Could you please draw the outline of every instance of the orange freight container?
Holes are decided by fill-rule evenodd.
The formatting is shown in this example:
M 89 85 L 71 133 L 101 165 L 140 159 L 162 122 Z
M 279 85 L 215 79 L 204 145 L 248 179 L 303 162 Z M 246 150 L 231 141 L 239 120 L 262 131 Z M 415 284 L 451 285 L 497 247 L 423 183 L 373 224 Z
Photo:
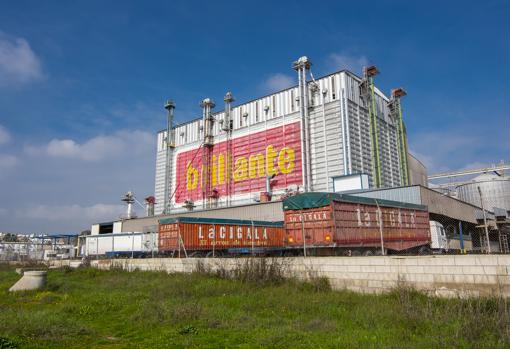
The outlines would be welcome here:
M 160 219 L 159 224 L 159 252 L 165 252 L 186 251 L 187 253 L 200 252 L 206 253 L 197 253 L 193 255 L 202 255 L 213 250 L 219 254 L 226 252 L 230 249 L 247 251 L 254 250 L 258 252 L 283 248 L 285 241 L 285 234 L 283 222 L 255 221 L 247 220 L 221 219 L 189 217 L 175 217 L 177 218 Z
M 356 252 L 376 250 L 381 247 L 381 232 L 384 247 L 391 250 L 400 251 L 430 244 L 429 214 L 425 206 L 368 198 L 331 193 L 306 193 L 287 198 L 284 202 L 286 236 L 289 247 L 303 247 L 312 248 L 327 247 L 338 250 L 350 249 Z M 303 232 L 305 237 L 303 242 Z

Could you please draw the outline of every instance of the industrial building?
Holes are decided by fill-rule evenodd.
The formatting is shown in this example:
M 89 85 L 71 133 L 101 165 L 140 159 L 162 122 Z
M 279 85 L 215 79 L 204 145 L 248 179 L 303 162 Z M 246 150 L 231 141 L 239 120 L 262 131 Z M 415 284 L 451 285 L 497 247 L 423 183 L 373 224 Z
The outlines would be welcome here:
M 407 93 L 401 88 L 393 89 L 390 98 L 374 85 L 374 77 L 379 73 L 375 66 L 365 67 L 362 78 L 347 70 L 343 70 L 315 79 L 311 73 L 311 61 L 306 57 L 302 57 L 291 65 L 298 75 L 298 85 L 290 88 L 234 106 L 232 93 L 226 93 L 221 111 L 213 112 L 216 103 L 207 97 L 201 102 L 202 117 L 179 125 L 173 126 L 175 104 L 170 100 L 164 107 L 169 111 L 167 128 L 157 134 L 157 156 L 155 186 L 155 215 L 195 210 L 250 204 L 281 198 L 290 192 L 332 191 L 341 186 L 346 176 L 360 174 L 365 176 L 364 185 L 373 188 L 393 187 L 412 184 L 409 171 L 406 131 L 402 116 L 400 100 Z M 415 178 L 423 179 L 424 167 L 412 159 L 413 164 L 418 164 Z

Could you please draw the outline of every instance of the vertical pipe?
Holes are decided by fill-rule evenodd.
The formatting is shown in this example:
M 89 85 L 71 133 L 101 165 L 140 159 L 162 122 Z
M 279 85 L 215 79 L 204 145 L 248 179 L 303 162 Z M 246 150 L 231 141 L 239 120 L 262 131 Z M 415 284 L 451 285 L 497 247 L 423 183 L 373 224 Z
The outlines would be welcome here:
M 312 191 L 311 164 L 311 156 L 310 133 L 310 123 L 308 103 L 309 103 L 308 98 L 308 85 L 307 81 L 306 72 L 308 69 L 303 63 L 302 71 L 303 79 L 302 77 L 303 91 L 304 104 L 305 126 L 305 134 L 306 140 L 305 144 L 306 150 L 307 179 L 308 191 Z
M 486 212 L 484 206 L 483 200 L 482 193 L 480 186 L 477 186 L 480 198 L 481 206 L 483 214 L 484 224 L 485 232 L 487 243 L 487 251 L 490 255 L 491 254 L 491 250 L 489 236 L 487 221 Z
M 131 243 L 132 241 L 131 248 L 131 259 L 135 258 L 134 257 L 134 232 L 132 232 L 131 237 Z
M 304 215 L 305 214 L 301 213 L 302 232 L 303 244 L 303 255 L 305 259 L 307 257 L 306 248 L 306 237 L 305 230 Z
M 383 225 L 382 212 L 378 203 L 378 199 L 374 199 L 377 206 L 378 217 L 379 223 L 379 227 L 381 246 L 381 253 L 384 257 L 385 253 L 384 246 L 383 229 Z
M 381 179 L 380 161 L 379 150 L 379 142 L 378 138 L 379 135 L 377 123 L 377 110 L 375 98 L 374 85 L 373 78 L 369 76 L 371 99 L 371 108 L 372 112 L 371 114 L 373 134 L 373 143 L 374 155 L 373 157 L 374 165 L 373 165 L 375 172 L 374 174 L 376 178 L 376 187 L 378 188 L 382 186 Z
M 215 258 L 215 253 L 216 237 L 216 231 L 214 223 L 212 226 L 213 228 L 214 233 L 213 237 L 212 248 L 213 248 L 212 253 L 212 257 Z
M 175 105 L 172 100 L 168 100 L 165 105 L 165 109 L 168 111 L 167 118 L 167 126 L 166 139 L 164 143 L 166 148 L 165 157 L 165 174 L 164 197 L 164 202 L 163 213 L 168 214 L 170 204 L 169 200 L 170 188 L 170 175 L 171 169 L 170 165 L 171 155 L 171 149 L 173 145 L 173 140 L 171 136 L 173 123 L 173 112 Z
M 350 174 L 348 160 L 348 154 L 347 131 L 347 125 L 346 118 L 345 114 L 347 113 L 344 102 L 344 97 L 343 93 L 341 94 L 340 95 L 340 101 L 341 123 L 341 131 L 342 143 L 343 165 L 343 171 L 344 175 L 346 175 Z
M 461 253 L 464 253 L 464 245 L 463 232 L 462 221 L 459 221 L 459 226 L 460 242 L 460 247 Z
M 299 99 L 299 103 L 301 118 L 301 159 L 303 183 L 305 192 L 309 191 L 308 190 L 307 177 L 306 151 L 306 143 L 305 122 L 305 118 L 303 108 L 303 92 L 302 79 L 301 68 L 297 68 L 298 76 L 298 81 Z
M 322 107 L 323 127 L 324 149 L 325 166 L 326 176 L 326 191 L 329 191 L 329 178 L 328 157 L 328 151 L 327 140 L 326 123 L 325 102 L 325 97 L 327 92 L 324 88 L 321 92 L 322 98 Z
M 252 219 L 251 222 L 251 226 L 252 230 L 251 234 L 252 242 L 251 240 L 252 244 L 252 256 L 254 256 L 254 223 Z

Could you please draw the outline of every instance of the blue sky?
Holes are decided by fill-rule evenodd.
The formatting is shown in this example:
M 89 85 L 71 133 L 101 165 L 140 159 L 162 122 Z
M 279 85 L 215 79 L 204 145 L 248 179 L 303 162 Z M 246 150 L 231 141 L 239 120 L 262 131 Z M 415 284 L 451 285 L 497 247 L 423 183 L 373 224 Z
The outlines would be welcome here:
M 140 199 L 154 191 L 154 133 L 165 125 L 164 99 L 171 97 L 176 101 L 176 121 L 185 121 L 200 114 L 199 101 L 207 96 L 220 101 L 227 90 L 231 90 L 239 103 L 288 86 L 296 82 L 290 63 L 301 55 L 308 55 L 314 63 L 313 72 L 317 76 L 345 68 L 359 74 L 364 63 L 376 64 L 382 72 L 375 83 L 386 92 L 397 85 L 406 88 L 408 95 L 403 102 L 411 148 L 428 166 L 430 172 L 486 165 L 504 160 L 510 162 L 510 126 L 507 102 L 510 91 L 509 3 L 505 1 L 468 2 L 464 1 L 421 2 L 397 1 L 357 2 L 352 1 L 292 2 L 92 1 L 2 1 L 0 5 L 0 231 L 53 232 L 78 231 L 87 228 L 91 222 L 117 218 L 123 211 L 118 199 L 127 190 L 134 190 Z

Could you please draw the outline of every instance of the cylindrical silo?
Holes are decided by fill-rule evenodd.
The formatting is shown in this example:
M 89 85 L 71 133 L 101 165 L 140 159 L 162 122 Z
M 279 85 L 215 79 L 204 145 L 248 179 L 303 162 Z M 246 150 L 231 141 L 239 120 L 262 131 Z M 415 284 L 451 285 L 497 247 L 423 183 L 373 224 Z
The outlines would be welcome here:
M 477 187 L 480 187 L 481 192 L 485 209 L 492 211 L 494 207 L 501 208 L 501 209 L 510 210 L 510 177 L 504 177 L 489 173 L 485 173 L 476 177 L 470 182 L 457 187 L 458 195 L 459 199 L 481 207 L 480 194 Z

